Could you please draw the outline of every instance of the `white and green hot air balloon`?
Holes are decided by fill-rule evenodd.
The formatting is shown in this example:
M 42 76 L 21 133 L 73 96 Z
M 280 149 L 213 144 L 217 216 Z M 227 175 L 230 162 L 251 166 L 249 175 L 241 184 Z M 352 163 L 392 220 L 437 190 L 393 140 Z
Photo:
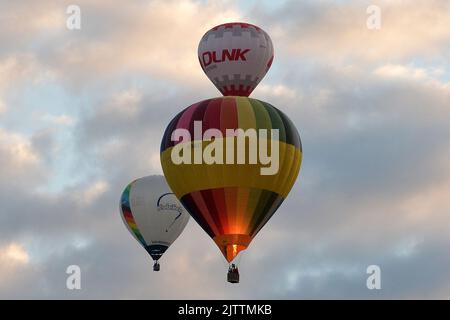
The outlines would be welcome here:
M 180 203 L 170 189 L 163 175 L 153 175 L 137 179 L 132 182 L 126 187 L 121 196 L 120 205 L 121 216 L 127 228 L 134 237 L 146 250 L 150 255 L 154 261 L 153 271 L 159 271 L 160 267 L 158 261 L 164 253 L 183 231 L 189 220 L 190 215 Z

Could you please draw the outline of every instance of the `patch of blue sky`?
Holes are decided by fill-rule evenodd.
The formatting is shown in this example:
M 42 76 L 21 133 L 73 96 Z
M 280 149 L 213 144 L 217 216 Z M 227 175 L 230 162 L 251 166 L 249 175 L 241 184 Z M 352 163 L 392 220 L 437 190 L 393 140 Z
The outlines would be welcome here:
M 47 236 L 29 238 L 31 237 L 25 237 L 20 241 L 24 243 L 30 258 L 30 262 L 35 265 L 45 263 L 49 259 L 56 256 L 62 256 L 68 251 L 81 251 L 90 247 L 93 243 L 93 239 L 86 235 L 73 233 L 68 235 L 56 242 L 55 241 L 49 242 Z
M 29 106 L 39 105 L 39 112 L 57 116 L 63 114 L 73 117 L 80 121 L 90 116 L 84 113 L 94 113 L 96 108 L 102 108 L 116 94 L 124 91 L 133 90 L 144 95 L 175 95 L 179 90 L 176 85 L 167 80 L 151 78 L 148 74 L 138 74 L 134 73 L 121 76 L 108 82 L 94 82 L 91 87 L 83 89 L 83 94 L 75 95 L 67 93 L 63 88 L 51 87 L 41 88 L 38 93 L 36 88 L 24 96 L 24 104 Z M 89 156 L 79 154 L 76 144 L 76 127 L 72 126 L 62 129 L 57 138 L 59 149 L 52 162 L 52 177 L 46 184 L 41 186 L 38 191 L 49 193 L 58 193 L 66 188 L 80 184 L 98 174 L 96 167 L 89 162 Z M 28 133 L 32 133 L 40 127 L 44 127 L 50 125 L 43 123 L 39 124 L 28 121 L 30 125 Z
M 31 117 L 21 123 L 25 124 L 29 122 L 23 130 L 29 134 L 50 128 L 57 130 L 53 135 L 55 140 L 56 150 L 51 156 L 51 166 L 52 170 L 50 180 L 45 184 L 41 186 L 40 191 L 48 192 L 52 193 L 57 192 L 74 183 L 74 179 L 83 175 L 82 171 L 75 171 L 75 166 L 78 155 L 74 152 L 73 128 L 79 118 L 80 106 L 84 104 L 85 97 L 71 94 L 58 84 L 53 83 L 39 86 L 25 90 L 22 99 L 26 110 L 30 110 Z M 70 122 L 59 124 L 53 120 L 63 116 L 67 118 Z M 73 172 L 77 172 L 76 176 Z
M 61 84 L 52 82 L 53 83 L 26 83 L 20 90 L 20 94 L 17 92 L 13 92 L 7 97 L 8 111 L 2 120 L 2 127 L 7 130 L 26 137 L 31 138 L 38 133 L 46 130 L 50 130 L 57 150 L 48 157 L 52 170 L 50 174 L 50 180 L 41 186 L 37 191 L 48 192 L 57 192 L 65 187 L 74 183 L 74 167 L 78 156 L 74 151 L 73 129 L 79 116 L 80 110 L 80 106 L 90 102 L 83 94 L 77 95 L 69 93 Z M 76 176 L 78 180 L 84 174 L 78 171 Z M 58 119 L 66 121 L 58 122 Z
M 36 132 L 45 128 L 49 125 L 45 120 L 45 115 L 50 115 L 57 117 L 63 115 L 76 118 L 78 113 L 78 107 L 80 103 L 79 97 L 68 94 L 64 88 L 59 83 L 26 83 L 21 87 L 6 95 L 8 110 L 2 122 L 3 127 L 14 132 L 29 136 Z
M 442 83 L 448 83 L 450 80 L 450 61 L 442 56 L 442 58 L 438 57 L 432 57 L 434 58 L 426 57 L 419 57 L 417 56 L 407 64 L 412 67 L 420 69 L 424 69 L 431 77 L 437 80 Z
M 253 9 L 256 7 L 260 7 L 264 8 L 268 12 L 272 12 L 280 9 L 284 9 L 291 4 L 295 4 L 300 1 L 292 0 L 248 0 L 244 1 L 238 1 L 238 7 L 243 9 L 247 14 L 247 12 L 251 14 Z M 319 7 L 323 6 L 325 11 L 327 5 L 342 5 L 354 3 L 354 1 L 352 0 L 303 0 L 304 5 L 313 5 Z M 373 1 L 367 0 L 361 0 L 362 4 L 367 3 L 367 5 L 371 5 Z
M 254 7 L 258 6 L 270 11 L 276 10 L 283 7 L 288 3 L 291 1 L 289 0 L 280 0 L 276 1 L 270 0 L 247 0 L 249 1 L 245 1 L 239 2 L 239 7 L 241 8 L 246 12 L 247 12 L 251 11 Z

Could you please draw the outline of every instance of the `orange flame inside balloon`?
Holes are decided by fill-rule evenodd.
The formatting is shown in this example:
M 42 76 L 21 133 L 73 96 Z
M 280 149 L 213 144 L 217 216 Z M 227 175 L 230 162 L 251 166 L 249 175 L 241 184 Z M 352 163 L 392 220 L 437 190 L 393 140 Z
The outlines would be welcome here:
M 246 246 L 244 246 L 236 244 L 230 244 L 232 245 L 227 245 L 225 251 L 225 258 L 226 258 L 228 262 L 230 262 L 235 259 L 239 252 L 246 249 Z
M 220 235 L 213 238 L 216 243 L 222 252 L 227 261 L 230 262 L 238 255 L 240 251 L 245 250 L 248 246 L 251 240 L 250 236 L 242 234 L 228 234 L 224 235 Z

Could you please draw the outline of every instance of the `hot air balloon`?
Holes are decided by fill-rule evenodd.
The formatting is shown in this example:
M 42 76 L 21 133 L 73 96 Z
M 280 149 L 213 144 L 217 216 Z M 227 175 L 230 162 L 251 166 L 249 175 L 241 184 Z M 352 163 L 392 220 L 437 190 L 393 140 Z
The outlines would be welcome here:
M 268 71 L 272 63 L 274 56 L 274 52 L 272 42 L 268 34 L 260 28 L 252 24 L 236 22 L 237 23 L 228 23 L 217 26 L 205 33 L 200 42 L 198 48 L 198 57 L 201 66 L 208 77 L 222 94 L 226 96 L 249 96 Z
M 154 261 L 153 271 L 160 271 L 159 260 L 169 247 L 178 237 L 184 229 L 189 220 L 189 215 L 171 191 L 164 177 L 160 175 L 154 175 L 144 177 L 133 181 L 126 187 L 121 196 L 120 205 L 121 216 L 127 228 L 134 237 L 145 249 L 150 255 Z
M 168 183 L 179 200 L 195 220 L 214 241 L 227 261 L 231 263 L 242 250 L 246 249 L 252 240 L 272 216 L 287 196 L 298 176 L 302 158 L 302 149 L 300 137 L 293 123 L 284 113 L 266 102 L 251 98 L 230 96 L 210 99 L 193 104 L 174 117 L 167 127 L 162 140 L 160 157 L 163 170 Z M 237 269 L 231 264 L 229 272 L 238 277 Z M 230 282 L 239 282 L 234 277 Z

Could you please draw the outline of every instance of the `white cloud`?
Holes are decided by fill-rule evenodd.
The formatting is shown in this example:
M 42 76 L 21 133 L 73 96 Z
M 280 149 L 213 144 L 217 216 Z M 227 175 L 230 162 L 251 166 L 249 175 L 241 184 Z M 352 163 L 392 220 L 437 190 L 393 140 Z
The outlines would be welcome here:
M 162 174 L 162 170 L 160 157 L 160 153 L 159 152 L 155 152 L 150 155 L 149 164 L 151 168 L 153 173 L 155 173 Z
M 9 243 L 11 244 L 1 247 L 0 248 L 0 268 L 9 267 L 13 267 L 17 265 L 26 265 L 29 261 L 29 256 L 25 248 L 19 244 L 15 243 Z
M 46 114 L 41 117 L 44 121 L 50 122 L 48 123 L 52 124 L 67 127 L 67 126 L 71 126 L 75 124 L 76 120 L 74 117 L 67 115 L 64 114 L 60 115 Z
M 239 20 L 240 14 L 234 5 L 234 1 L 210 1 L 205 3 L 191 0 L 173 1 L 156 0 L 148 3 L 130 3 L 126 6 L 119 6 L 104 2 L 81 1 L 79 4 L 85 17 L 89 16 L 96 20 L 95 25 L 87 21 L 82 26 L 79 37 L 68 38 L 48 53 L 52 57 L 46 62 L 69 82 L 77 82 L 76 85 L 86 84 L 99 77 L 110 78 L 128 72 L 146 73 L 157 79 L 170 80 L 188 87 L 197 86 L 204 81 L 208 81 L 200 67 L 196 55 L 198 42 L 205 31 L 224 21 Z M 100 32 L 95 32 L 93 28 L 98 25 L 107 26 L 102 28 Z
M 6 112 L 6 106 L 3 100 L 0 98 L 0 115 L 5 112 Z
M 109 189 L 109 185 L 107 182 L 103 181 L 97 181 L 91 185 L 85 190 L 81 192 L 82 193 L 77 196 L 78 200 L 81 205 L 86 206 L 92 205 L 92 203 L 96 201 L 100 197 L 106 193 Z
M 37 84 L 56 78 L 55 75 L 51 70 L 40 64 L 40 63 L 34 55 L 29 53 L 18 53 L 16 54 L 7 56 L 2 60 L 0 60 L 0 73 L 3 77 L 0 77 L 0 93 L 4 94 L 7 89 L 14 88 L 26 81 Z
M 366 12 L 367 4 L 356 1 L 348 3 L 344 5 L 335 3 L 311 6 L 304 4 L 289 2 L 284 9 L 284 13 L 291 16 L 282 20 L 276 19 L 285 28 L 275 28 L 274 36 L 279 46 L 285 47 L 294 54 L 332 61 L 335 63 L 358 59 L 366 61 L 376 61 L 387 58 L 395 60 L 421 55 L 432 57 L 444 57 L 450 41 L 450 3 L 444 0 L 394 1 L 383 0 L 376 3 L 381 9 L 382 21 L 380 30 L 369 30 L 366 26 L 366 20 L 368 16 Z M 303 19 L 294 19 L 301 11 L 305 11 L 310 17 L 303 16 Z
M 45 83 L 56 78 L 56 74 L 51 70 L 40 64 L 34 55 L 27 53 L 18 53 L 13 55 L 9 55 L 2 59 L 0 55 L 0 114 L 4 113 L 5 114 L 9 111 L 14 111 L 10 105 L 9 98 L 14 95 L 21 96 L 25 85 L 32 85 Z
M 287 101 L 297 99 L 298 104 L 302 100 L 300 100 L 298 91 L 284 84 L 268 85 L 270 84 L 260 84 L 257 88 L 252 96 L 257 97 L 262 100 L 268 101 L 268 102 L 274 99 L 278 99 L 282 101 Z M 288 107 L 287 105 L 283 107 Z
M 0 154 L 2 165 L 1 172 L 3 177 L 12 177 L 16 175 L 26 174 L 26 171 L 34 169 L 39 164 L 40 158 L 33 148 L 29 140 L 21 135 L 6 131 L 0 128 Z
M 387 64 L 379 67 L 374 70 L 375 75 L 385 79 L 389 79 L 407 81 L 415 81 L 426 85 L 430 85 L 434 86 L 439 89 L 445 90 L 449 90 L 450 86 L 449 87 L 450 82 L 445 82 L 439 79 L 444 74 L 444 70 L 441 68 L 421 68 L 410 66 L 398 64 Z
M 108 112 L 112 112 L 116 113 L 121 116 L 130 117 L 136 116 L 139 111 L 140 103 L 142 99 L 142 94 L 139 90 L 131 89 L 119 93 L 114 95 L 110 104 L 105 107 L 108 111 Z
M 434 232 L 446 232 L 445 230 L 450 222 L 448 214 L 450 211 L 450 202 L 449 198 L 450 192 L 450 176 L 441 182 L 434 184 L 430 187 L 421 189 L 419 192 L 411 194 L 399 203 L 399 207 L 407 219 L 405 222 L 409 221 L 413 225 L 420 227 L 426 227 L 428 229 L 434 230 Z M 446 166 L 441 169 L 445 170 Z
M 2 276 L 2 281 L 0 281 L 0 291 L 7 290 L 13 286 L 16 281 L 20 280 L 22 273 L 27 273 L 27 268 L 30 262 L 30 258 L 28 253 L 25 247 L 20 244 L 15 242 L 10 243 L 2 246 L 0 246 L 0 272 Z

